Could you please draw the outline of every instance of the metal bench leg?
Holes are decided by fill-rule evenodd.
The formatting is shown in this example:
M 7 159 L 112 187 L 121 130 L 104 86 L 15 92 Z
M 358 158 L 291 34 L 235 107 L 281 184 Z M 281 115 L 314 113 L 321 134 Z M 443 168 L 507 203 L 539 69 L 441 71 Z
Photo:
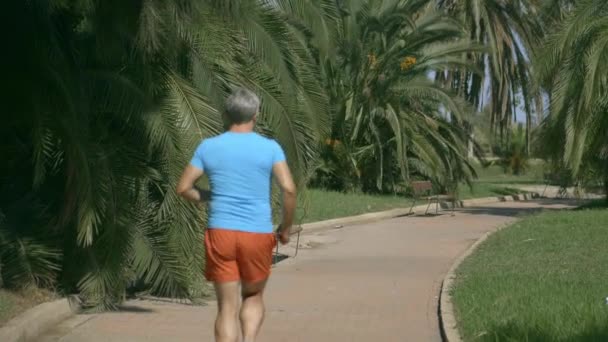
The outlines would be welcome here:
M 456 200 L 454 200 L 453 199 L 452 204 L 451 216 L 455 216 L 455 212 Z
M 274 257 L 274 261 L 273 264 L 276 264 L 278 262 L 278 258 L 279 254 L 278 255 L 279 249 L 279 243 L 278 239 L 275 240 L 277 240 L 276 244 L 276 248 Z
M 561 199 L 567 199 L 568 197 L 568 188 L 566 187 L 561 188 L 560 186 L 560 189 L 558 191 L 558 198 Z
M 301 232 L 298 232 L 297 235 L 296 245 L 296 249 L 295 253 L 293 257 L 294 259 L 298 254 L 299 246 L 300 236 Z
M 439 202 L 439 198 L 437 195 L 436 200 L 436 215 L 438 215 L 440 203 Z
M 541 198 L 544 198 L 545 197 L 545 193 L 547 189 L 549 184 L 547 183 L 546 182 L 545 187 L 541 195 Z
M 408 215 L 412 214 L 413 213 L 413 209 L 414 207 L 416 202 L 416 198 L 415 197 L 408 213 Z
M 430 199 L 429 198 L 427 207 L 425 211 L 425 215 L 429 214 L 428 213 L 428 211 L 432 203 L 432 200 Z

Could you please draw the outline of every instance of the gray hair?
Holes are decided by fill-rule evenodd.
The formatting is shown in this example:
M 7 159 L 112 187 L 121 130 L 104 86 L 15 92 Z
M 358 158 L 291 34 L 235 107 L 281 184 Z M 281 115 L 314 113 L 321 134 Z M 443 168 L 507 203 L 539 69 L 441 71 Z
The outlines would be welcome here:
M 237 124 L 250 122 L 258 112 L 260 105 L 260 101 L 257 95 L 248 89 L 242 88 L 236 88 L 229 97 L 225 100 L 225 113 L 231 124 Z

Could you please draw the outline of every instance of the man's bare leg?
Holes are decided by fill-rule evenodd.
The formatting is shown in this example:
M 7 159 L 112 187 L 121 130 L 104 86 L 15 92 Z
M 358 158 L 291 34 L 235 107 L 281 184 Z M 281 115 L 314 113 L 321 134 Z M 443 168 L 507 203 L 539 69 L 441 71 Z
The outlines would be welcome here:
M 241 328 L 244 342 L 254 342 L 257 336 L 264 319 L 265 309 L 263 299 L 263 294 L 267 279 L 259 282 L 246 284 L 242 284 L 242 304 L 240 314 Z
M 238 342 L 238 320 L 237 318 L 239 302 L 239 295 L 238 291 L 239 287 L 239 282 L 228 282 L 224 283 L 216 283 L 215 288 L 218 304 L 218 312 L 215 324 L 215 336 L 216 342 Z

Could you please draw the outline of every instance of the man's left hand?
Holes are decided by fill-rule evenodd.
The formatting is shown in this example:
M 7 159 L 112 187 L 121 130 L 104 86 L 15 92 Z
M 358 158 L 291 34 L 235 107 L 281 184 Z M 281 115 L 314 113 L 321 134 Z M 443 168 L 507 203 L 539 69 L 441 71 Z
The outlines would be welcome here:
M 280 241 L 282 245 L 288 244 L 290 240 L 290 228 L 286 228 L 282 226 L 279 226 L 277 233 L 277 237 L 279 241 Z

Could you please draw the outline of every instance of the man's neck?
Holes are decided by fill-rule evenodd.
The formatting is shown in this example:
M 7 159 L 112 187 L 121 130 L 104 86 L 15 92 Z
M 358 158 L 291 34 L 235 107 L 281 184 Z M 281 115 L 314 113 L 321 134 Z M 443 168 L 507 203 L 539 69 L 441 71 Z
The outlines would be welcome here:
M 248 133 L 253 132 L 254 125 L 251 123 L 245 123 L 247 124 L 242 124 L 234 125 L 230 126 L 229 131 L 235 133 Z

